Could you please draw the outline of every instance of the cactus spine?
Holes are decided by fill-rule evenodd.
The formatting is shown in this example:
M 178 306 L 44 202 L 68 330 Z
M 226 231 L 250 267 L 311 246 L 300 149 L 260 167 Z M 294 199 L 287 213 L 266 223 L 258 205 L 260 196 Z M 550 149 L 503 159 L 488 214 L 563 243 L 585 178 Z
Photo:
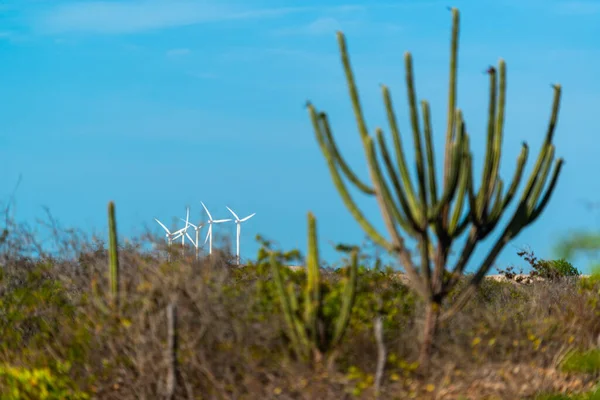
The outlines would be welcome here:
M 435 167 L 429 102 L 421 101 L 422 128 L 417 102 L 411 53 L 405 53 L 406 83 L 414 147 L 417 178 L 415 183 L 409 173 L 399 129 L 393 109 L 391 95 L 386 85 L 381 88 L 393 141 L 394 160 L 381 128 L 376 128 L 374 137 L 369 135 L 352 70 L 343 33 L 337 34 L 341 57 L 356 121 L 365 152 L 371 183 L 362 182 L 342 157 L 332 135 L 327 115 L 318 111 L 310 102 L 307 106 L 319 146 L 325 158 L 334 183 L 348 210 L 372 240 L 396 255 L 405 269 L 413 288 L 424 298 L 428 305 L 421 359 L 426 362 L 430 340 L 438 320 L 443 299 L 457 284 L 476 245 L 493 231 L 513 199 L 522 177 L 529 150 L 527 144 L 523 143 L 514 174 L 507 191 L 503 193 L 504 184 L 499 174 L 506 96 L 506 64 L 501 58 L 497 69 L 491 66 L 488 71 L 490 88 L 485 159 L 479 190 L 475 189 L 469 136 L 461 110 L 456 105 L 457 66 L 459 11 L 453 8 L 450 60 L 450 71 L 443 179 L 439 191 Z M 552 140 L 558 116 L 561 87 L 554 84 L 554 98 L 548 128 L 538 157 L 513 216 L 499 236 L 485 260 L 479 265 L 466 288 L 462 290 L 454 306 L 440 317 L 448 318 L 467 302 L 504 246 L 527 226 L 537 219 L 547 204 L 556 185 L 563 163 L 562 159 L 557 159 L 551 172 L 555 149 Z M 351 196 L 344 179 L 348 180 L 363 193 L 376 197 L 390 240 L 386 239 L 365 217 Z M 447 266 L 451 245 L 468 229 L 467 239 L 458 260 L 451 270 Z M 419 243 L 419 269 L 399 232 L 403 231 Z M 466 202 L 467 210 L 462 212 Z
M 111 299 L 112 304 L 116 309 L 119 305 L 119 268 L 118 251 L 117 230 L 115 216 L 115 207 L 114 202 L 110 201 L 108 205 L 109 238 L 109 276 Z
M 308 217 L 308 236 L 307 279 L 304 289 L 304 302 L 300 304 L 292 282 L 285 285 L 281 269 L 285 268 L 277 259 L 275 253 L 271 253 L 270 262 L 288 330 L 288 335 L 297 356 L 305 361 L 320 360 L 323 355 L 330 355 L 342 339 L 349 323 L 356 293 L 358 269 L 358 257 L 356 249 L 352 253 L 349 275 L 342 291 L 342 303 L 338 314 L 334 317 L 333 321 L 325 320 L 323 311 L 324 301 L 321 284 L 318 255 L 318 248 L 315 217 L 309 212 Z

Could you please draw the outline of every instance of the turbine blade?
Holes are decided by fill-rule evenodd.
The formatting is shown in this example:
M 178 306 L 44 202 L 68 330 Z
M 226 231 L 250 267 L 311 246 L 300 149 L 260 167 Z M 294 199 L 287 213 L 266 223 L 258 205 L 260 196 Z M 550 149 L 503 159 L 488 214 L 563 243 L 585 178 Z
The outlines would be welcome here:
M 240 220 L 240 222 L 243 222 L 249 219 L 255 215 L 257 214 L 255 213 L 252 214 Z
M 212 217 L 206 206 L 205 206 L 203 202 L 201 202 L 202 205 L 206 212 L 209 217 L 209 220 L 212 220 Z
M 195 247 L 197 247 L 197 246 L 194 241 L 187 232 L 185 234 L 191 243 L 194 244 Z
M 197 226 L 189 222 L 187 222 L 187 224 L 195 228 L 196 230 L 197 228 Z M 180 218 L 180 220 L 185 221 L 187 221 L 182 218 Z
M 183 232 L 187 230 L 186 228 L 182 228 L 178 230 L 173 232 L 172 234 L 175 235 L 179 234 L 183 234 Z
M 239 220 L 239 218 L 237 214 L 231 209 L 227 206 L 225 207 L 232 213 L 236 220 Z
M 169 235 L 170 233 L 170 232 L 168 228 L 161 222 L 157 219 L 155 217 L 155 219 L 163 228 Z
M 216 220 L 212 221 L 214 223 L 220 223 L 224 222 L 233 221 L 230 219 L 224 219 L 220 220 Z
M 212 231 L 212 225 L 209 225 L 209 227 L 205 240 L 204 244 L 206 244 Z

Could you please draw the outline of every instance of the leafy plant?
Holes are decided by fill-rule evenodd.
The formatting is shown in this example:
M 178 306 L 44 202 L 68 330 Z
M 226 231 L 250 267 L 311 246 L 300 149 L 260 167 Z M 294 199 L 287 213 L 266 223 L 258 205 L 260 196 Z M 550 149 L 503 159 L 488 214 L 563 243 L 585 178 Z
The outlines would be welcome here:
M 48 368 L 34 369 L 21 368 L 7 365 L 0 365 L 0 400 L 86 400 L 90 398 L 89 395 L 74 388 L 74 385 L 66 375 L 61 375 L 53 374 Z M 68 372 L 69 367 L 68 364 L 61 364 L 64 373 Z
M 568 354 L 562 362 L 562 370 L 568 372 L 580 372 L 592 374 L 600 372 L 600 349 L 593 349 L 586 351 L 574 351 Z
M 550 281 L 566 277 L 580 276 L 580 272 L 569 262 L 565 259 L 549 260 L 540 259 L 536 257 L 533 251 L 529 250 L 523 250 L 516 253 L 528 263 L 531 269 L 528 276 L 524 277 L 519 274 L 522 274 L 522 268 L 517 275 L 515 268 L 516 267 L 510 266 L 505 269 L 499 269 L 497 270 L 509 280 L 513 280 L 519 283 L 530 283 L 532 278 L 542 278 Z

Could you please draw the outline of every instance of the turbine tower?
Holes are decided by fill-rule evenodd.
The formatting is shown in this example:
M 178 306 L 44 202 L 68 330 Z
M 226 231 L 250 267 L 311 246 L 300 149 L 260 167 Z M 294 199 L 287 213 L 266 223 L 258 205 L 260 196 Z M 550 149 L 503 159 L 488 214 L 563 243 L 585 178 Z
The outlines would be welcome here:
M 187 235 L 188 237 L 189 239 L 189 234 L 188 236 L 187 234 L 187 230 L 189 227 L 190 226 L 189 221 L 189 214 L 190 210 L 188 206 L 187 209 L 187 210 L 185 222 L 186 224 L 184 229 L 183 227 L 183 231 L 181 235 L 182 241 L 182 248 L 184 248 L 185 237 Z M 184 234 L 185 232 L 185 235 Z
M 198 225 L 194 225 L 194 224 L 188 222 L 189 225 L 194 228 L 195 232 L 195 241 L 191 238 L 187 232 L 186 233 L 187 236 L 194 246 L 196 251 L 196 258 L 198 261 L 199 257 L 199 233 L 201 229 L 205 224 L 203 223 L 199 223 Z
M 241 219 L 238 216 L 234 211 L 227 206 L 226 207 L 233 215 L 235 219 L 236 229 L 237 229 L 236 236 L 236 262 L 239 267 L 240 261 L 240 239 L 241 227 L 241 223 L 247 221 L 257 213 L 254 213 L 245 217 Z
M 229 219 L 213 220 L 211 215 L 207 208 L 204 204 L 202 201 L 201 203 L 207 214 L 209 218 L 207 222 L 209 229 L 208 227 L 208 232 L 205 240 L 205 244 L 208 239 L 209 242 L 209 254 L 212 254 L 212 225 L 217 223 L 221 223 L 231 221 L 231 219 Z

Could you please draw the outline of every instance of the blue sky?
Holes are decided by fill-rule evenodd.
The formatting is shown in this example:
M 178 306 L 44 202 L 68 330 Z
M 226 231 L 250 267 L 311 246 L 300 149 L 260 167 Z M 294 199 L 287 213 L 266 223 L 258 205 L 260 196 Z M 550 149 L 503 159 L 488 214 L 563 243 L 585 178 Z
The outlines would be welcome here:
M 283 248 L 306 247 L 306 212 L 311 209 L 317 217 L 323 257 L 332 262 L 336 257 L 328 242 L 360 242 L 364 236 L 338 197 L 317 145 L 304 104 L 308 100 L 329 113 L 334 132 L 347 159 L 366 178 L 364 155 L 353 119 L 334 32 L 345 31 L 370 130 L 380 125 L 388 132 L 379 84 L 390 85 L 402 131 L 409 132 L 402 56 L 405 51 L 413 52 L 418 98 L 430 100 L 438 157 L 442 149 L 446 117 L 450 16 L 448 4 L 461 9 L 458 102 L 469 125 L 478 177 L 484 149 L 488 80 L 483 71 L 501 57 L 507 61 L 508 81 L 507 115 L 501 174 L 509 180 L 523 139 L 531 145 L 529 172 L 546 129 L 552 98 L 551 82 L 563 84 L 563 99 L 555 141 L 558 155 L 567 159 L 557 190 L 544 214 L 503 250 L 498 264 L 520 263 L 514 251 L 528 245 L 542 257 L 549 257 L 556 239 L 574 229 L 596 229 L 597 217 L 583 206 L 583 200 L 599 201 L 600 180 L 594 178 L 600 167 L 597 109 L 600 99 L 600 24 L 600 2 L 546 0 L 448 1 L 285 1 L 278 0 L 240 1 L 124 0 L 119 1 L 5 0 L 0 6 L 0 196 L 5 201 L 22 173 L 23 181 L 16 194 L 18 220 L 33 221 L 46 205 L 64 225 L 106 232 L 106 202 L 115 199 L 121 236 L 140 234 L 145 224 L 160 233 L 153 216 L 168 222 L 184 214 L 185 206 L 190 204 L 194 221 L 201 219 L 201 200 L 216 217 L 228 217 L 227 205 L 243 216 L 256 211 L 257 215 L 242 226 L 242 258 L 256 255 L 255 233 L 278 240 Z M 378 227 L 384 228 L 374 198 L 358 202 Z M 490 246 L 489 240 L 481 245 L 470 265 L 472 269 Z M 222 235 L 233 235 L 235 226 L 227 224 L 215 230 Z

